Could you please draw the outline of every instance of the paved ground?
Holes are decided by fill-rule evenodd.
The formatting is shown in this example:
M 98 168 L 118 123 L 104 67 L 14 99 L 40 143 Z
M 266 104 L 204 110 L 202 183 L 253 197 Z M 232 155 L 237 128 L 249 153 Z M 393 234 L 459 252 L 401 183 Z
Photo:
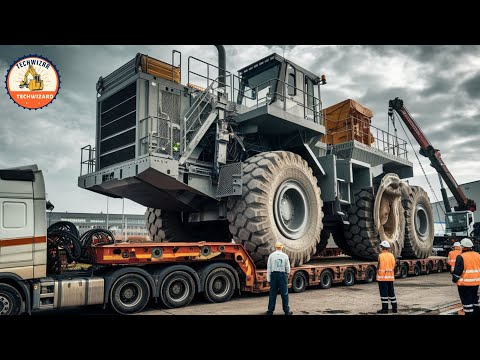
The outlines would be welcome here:
M 360 314 L 373 314 L 381 307 L 377 283 L 370 284 L 359 284 L 349 287 L 337 285 L 327 290 L 311 288 L 302 293 L 296 294 L 289 294 L 291 308 L 295 315 Z M 459 301 L 456 285 L 451 282 L 451 275 L 447 273 L 436 273 L 425 276 L 411 277 L 395 281 L 396 294 L 399 306 L 399 314 L 417 314 L 421 312 L 427 312 Z M 175 309 L 156 308 L 152 306 L 143 311 L 141 315 L 156 315 L 181 314 L 194 315 L 198 314 L 207 315 L 264 315 L 267 308 L 268 300 L 268 294 L 245 294 L 235 297 L 226 303 L 216 304 L 207 303 L 200 297 L 187 307 Z M 43 311 L 36 314 L 63 314 L 67 313 L 98 314 L 107 313 L 95 307 L 88 308 L 68 309 L 57 311 Z M 276 314 L 282 314 L 280 295 L 278 296 Z

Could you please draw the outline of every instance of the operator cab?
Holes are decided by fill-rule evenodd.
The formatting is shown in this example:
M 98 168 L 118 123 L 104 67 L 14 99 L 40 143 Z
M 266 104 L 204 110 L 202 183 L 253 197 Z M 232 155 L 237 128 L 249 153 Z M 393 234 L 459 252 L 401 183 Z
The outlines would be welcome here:
M 320 85 L 326 83 L 325 78 L 316 75 L 296 64 L 274 53 L 238 71 L 240 82 L 240 87 L 237 98 L 237 104 L 241 104 L 254 109 L 264 106 L 273 106 L 302 119 L 312 121 L 318 124 L 322 124 L 321 117 Z

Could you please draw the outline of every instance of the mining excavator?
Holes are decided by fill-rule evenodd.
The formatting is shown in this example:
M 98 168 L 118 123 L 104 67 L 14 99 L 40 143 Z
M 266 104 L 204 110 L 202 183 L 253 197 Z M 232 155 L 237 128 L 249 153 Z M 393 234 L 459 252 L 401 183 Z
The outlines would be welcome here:
M 24 76 L 24 78 L 21 82 L 19 86 L 20 88 L 24 88 L 26 87 L 30 89 L 31 91 L 42 90 L 44 86 L 44 82 L 45 81 L 41 80 L 40 74 L 37 73 L 32 65 L 29 65 L 29 67 L 26 72 Z M 30 75 L 34 78 L 30 80 L 28 80 L 28 78 L 29 74 Z

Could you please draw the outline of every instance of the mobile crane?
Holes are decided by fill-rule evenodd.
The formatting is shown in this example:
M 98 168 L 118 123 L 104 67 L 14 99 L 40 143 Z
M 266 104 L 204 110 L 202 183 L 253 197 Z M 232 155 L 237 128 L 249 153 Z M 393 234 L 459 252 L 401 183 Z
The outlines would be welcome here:
M 474 217 L 473 213 L 476 209 L 476 204 L 474 200 L 468 198 L 458 184 L 442 159 L 440 151 L 434 148 L 416 122 L 405 107 L 403 101 L 398 97 L 389 101 L 388 116 L 392 118 L 394 109 L 406 125 L 420 146 L 421 147 L 419 152 L 421 155 L 429 158 L 431 165 L 438 173 L 441 186 L 442 196 L 445 208 L 445 212 L 446 230 L 445 237 L 437 238 L 435 242 L 438 245 L 444 245 L 444 249 L 450 249 L 452 240 L 454 241 L 464 237 L 470 237 L 473 235 Z M 446 190 L 443 188 L 442 178 L 452 193 L 457 203 L 452 213 Z M 475 244 L 477 250 L 480 245 L 478 240 L 473 239 Z
M 24 76 L 24 80 L 20 83 L 19 87 L 21 88 L 28 87 L 31 91 L 42 90 L 44 86 L 44 83 L 42 79 L 41 81 L 40 75 L 37 73 L 32 65 L 29 65 L 29 67 Z M 28 80 L 28 75 L 32 75 L 33 79 L 29 81 Z

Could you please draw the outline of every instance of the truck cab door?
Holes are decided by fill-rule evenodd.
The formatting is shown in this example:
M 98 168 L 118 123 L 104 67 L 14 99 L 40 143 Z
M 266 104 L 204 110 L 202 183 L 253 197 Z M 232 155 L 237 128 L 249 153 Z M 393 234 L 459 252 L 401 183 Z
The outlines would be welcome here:
M 26 262 L 33 262 L 34 226 L 33 195 L 32 182 L 26 181 L 4 180 L 0 179 L 0 271 L 5 268 L 26 266 Z

